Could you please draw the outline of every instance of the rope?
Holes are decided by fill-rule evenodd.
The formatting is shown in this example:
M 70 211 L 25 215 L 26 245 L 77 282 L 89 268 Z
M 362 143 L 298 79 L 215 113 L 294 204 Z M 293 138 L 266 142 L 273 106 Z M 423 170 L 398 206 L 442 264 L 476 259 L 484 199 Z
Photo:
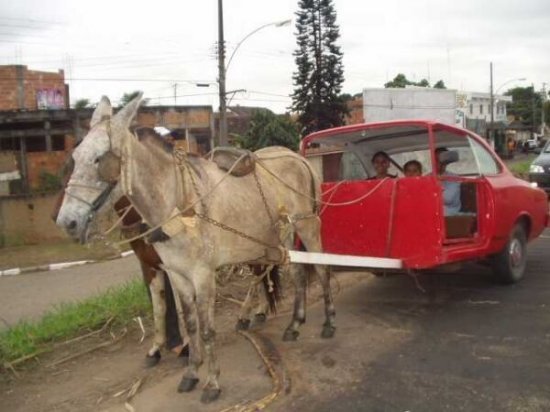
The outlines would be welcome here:
M 176 214 L 171 216 L 163 221 L 159 224 L 149 229 L 143 233 L 132 238 L 117 242 L 115 245 L 119 246 L 125 244 L 129 243 L 133 241 L 144 237 L 155 231 L 174 218 L 182 215 L 193 208 L 196 204 L 202 201 L 213 193 L 214 190 L 228 177 L 238 164 L 247 155 L 244 154 L 240 157 L 239 157 L 231 167 L 218 182 L 212 186 L 212 188 L 189 205 L 181 211 Z
M 110 228 L 106 231 L 105 231 L 103 235 L 105 236 L 112 232 L 123 220 L 127 215 L 133 207 L 131 204 L 124 209 L 124 212 Z
M 389 178 L 380 179 L 380 181 L 375 187 L 365 194 L 355 199 L 349 201 L 336 203 L 332 203 L 320 200 L 315 199 L 308 195 L 300 192 L 280 178 L 272 172 L 263 164 L 262 159 L 258 159 L 258 164 L 267 172 L 277 180 L 289 189 L 295 193 L 308 199 L 319 203 L 325 206 L 332 206 L 334 207 L 351 205 L 359 202 L 363 200 L 370 195 L 381 186 L 381 184 Z M 342 181 L 337 184 L 338 186 L 346 181 Z M 322 194 L 335 190 L 334 188 Z

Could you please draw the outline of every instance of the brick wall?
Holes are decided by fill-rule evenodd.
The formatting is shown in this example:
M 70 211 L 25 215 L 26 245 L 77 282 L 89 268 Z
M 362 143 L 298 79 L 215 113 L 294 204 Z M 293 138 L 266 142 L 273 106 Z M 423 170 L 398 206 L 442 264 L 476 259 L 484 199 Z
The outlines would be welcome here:
M 163 126 L 169 129 L 185 128 L 210 127 L 210 118 L 212 113 L 209 108 L 163 107 L 149 107 L 145 106 L 140 109 L 137 116 L 137 124 L 146 127 Z
M 16 68 L 15 66 L 0 66 L 0 90 L 2 90 L 2 93 L 0 93 L 0 110 L 10 110 L 18 108 L 17 95 Z
M 0 66 L 0 89 L 2 92 L 0 95 L 0 110 L 13 110 L 18 109 L 37 110 L 37 104 L 36 94 L 38 89 L 56 89 L 61 90 L 65 104 L 65 108 L 69 106 L 65 88 L 64 73 L 62 69 L 58 73 L 28 70 L 26 66 L 12 66 Z
M 345 123 L 349 125 L 352 124 L 357 124 L 364 123 L 363 104 L 363 98 L 355 98 L 347 102 L 347 106 L 349 110 L 349 114 L 350 115 L 346 116 Z
M 57 194 L 49 195 L 37 195 L 30 197 L 9 197 L 0 199 L 0 247 L 28 244 L 37 244 L 41 242 L 64 239 L 66 236 L 61 229 L 57 227 L 50 217 L 57 199 Z
M 53 175 L 58 175 L 60 170 L 64 163 L 68 155 L 65 151 L 55 151 L 53 152 L 31 152 L 27 153 L 27 161 L 28 179 L 29 187 L 32 189 L 38 189 L 40 185 L 40 176 L 41 172 L 47 172 Z

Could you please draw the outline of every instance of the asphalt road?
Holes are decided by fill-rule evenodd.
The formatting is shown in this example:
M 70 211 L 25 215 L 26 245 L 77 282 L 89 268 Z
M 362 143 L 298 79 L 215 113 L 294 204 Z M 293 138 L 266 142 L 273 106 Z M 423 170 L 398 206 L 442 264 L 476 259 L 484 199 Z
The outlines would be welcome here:
M 338 325 L 337 337 L 328 345 L 314 339 L 303 349 L 295 348 L 290 355 L 293 366 L 301 372 L 302 388 L 280 404 L 275 410 L 329 411 L 550 411 L 550 258 L 550 230 L 529 246 L 528 268 L 525 279 L 517 285 L 499 286 L 490 281 L 490 269 L 471 264 L 459 274 L 423 276 L 419 281 L 426 293 L 419 291 L 412 280 L 404 277 L 373 279 L 340 296 L 337 303 Z
M 138 261 L 133 255 L 125 258 L 59 270 L 0 277 L 0 329 L 14 324 L 21 320 L 37 320 L 46 312 L 61 303 L 73 302 L 96 295 L 112 287 L 119 285 L 131 279 L 142 277 Z
M 326 340 L 319 337 L 323 320 L 323 305 L 318 302 L 308 309 L 307 319 L 297 342 L 281 342 L 281 335 L 290 318 L 286 312 L 272 318 L 259 331 L 276 345 L 286 366 L 291 385 L 289 393 L 278 397 L 268 410 L 275 411 L 516 411 L 550 411 L 550 260 L 547 255 L 550 248 L 550 229 L 542 237 L 529 245 L 528 267 L 525 279 L 517 285 L 501 286 L 492 282 L 489 268 L 470 264 L 460 273 L 419 276 L 418 283 L 406 276 L 376 278 L 368 274 L 337 274 L 333 283 L 337 313 L 337 331 L 334 339 Z M 63 300 L 79 299 L 139 275 L 138 265 L 134 257 L 59 271 L 0 279 L 1 316 L 12 322 L 18 317 L 31 318 Z M 249 344 L 237 336 L 231 336 L 220 348 L 220 359 L 225 363 L 221 378 L 225 399 L 248 399 L 247 391 L 263 393 L 246 379 L 258 380 L 257 360 L 244 364 L 251 351 Z M 169 376 L 170 386 L 163 380 L 146 386 L 134 399 L 137 410 L 174 410 L 182 405 L 204 409 L 191 401 L 198 395 L 176 395 L 173 390 L 180 376 L 179 372 Z M 354 286 L 339 289 L 339 283 Z M 352 276 L 359 280 L 349 282 Z

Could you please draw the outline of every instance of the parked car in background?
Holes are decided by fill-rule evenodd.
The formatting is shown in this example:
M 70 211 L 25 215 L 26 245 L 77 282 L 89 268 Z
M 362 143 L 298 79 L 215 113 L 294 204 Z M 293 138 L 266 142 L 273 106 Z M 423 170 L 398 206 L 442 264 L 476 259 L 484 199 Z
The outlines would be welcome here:
M 550 193 L 550 141 L 548 141 L 542 149 L 539 154 L 537 158 L 531 163 L 529 171 L 529 181 L 538 184 L 536 185 L 547 192 L 545 193 Z
M 530 139 L 526 141 L 526 144 L 528 151 L 533 151 L 538 147 L 538 143 L 536 139 Z
M 497 279 L 505 283 L 515 283 L 523 277 L 527 256 L 526 251 L 527 243 L 540 235 L 549 222 L 547 195 L 524 180 L 515 178 L 483 138 L 470 131 L 433 121 L 404 120 L 353 125 L 320 131 L 309 135 L 302 140 L 301 151 L 322 179 L 321 221 L 323 248 L 326 253 L 400 260 L 401 268 L 408 270 L 430 269 L 468 261 L 491 261 Z M 378 180 L 372 156 L 384 152 L 389 163 L 388 177 Z M 403 166 L 413 160 L 420 164 L 420 175 L 410 177 L 405 175 Z M 459 211 L 447 208 L 448 199 L 451 189 L 461 197 Z M 438 162 L 447 166 L 442 172 Z

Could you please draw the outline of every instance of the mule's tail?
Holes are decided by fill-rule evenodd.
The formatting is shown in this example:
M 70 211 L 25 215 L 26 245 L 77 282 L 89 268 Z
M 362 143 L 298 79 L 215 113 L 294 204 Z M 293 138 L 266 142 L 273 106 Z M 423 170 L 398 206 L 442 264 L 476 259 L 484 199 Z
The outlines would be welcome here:
M 277 311 L 277 306 L 278 302 L 282 299 L 282 291 L 280 267 L 276 265 L 272 267 L 269 273 L 262 277 L 262 282 L 264 287 L 264 291 L 269 307 L 270 313 L 275 314 Z

